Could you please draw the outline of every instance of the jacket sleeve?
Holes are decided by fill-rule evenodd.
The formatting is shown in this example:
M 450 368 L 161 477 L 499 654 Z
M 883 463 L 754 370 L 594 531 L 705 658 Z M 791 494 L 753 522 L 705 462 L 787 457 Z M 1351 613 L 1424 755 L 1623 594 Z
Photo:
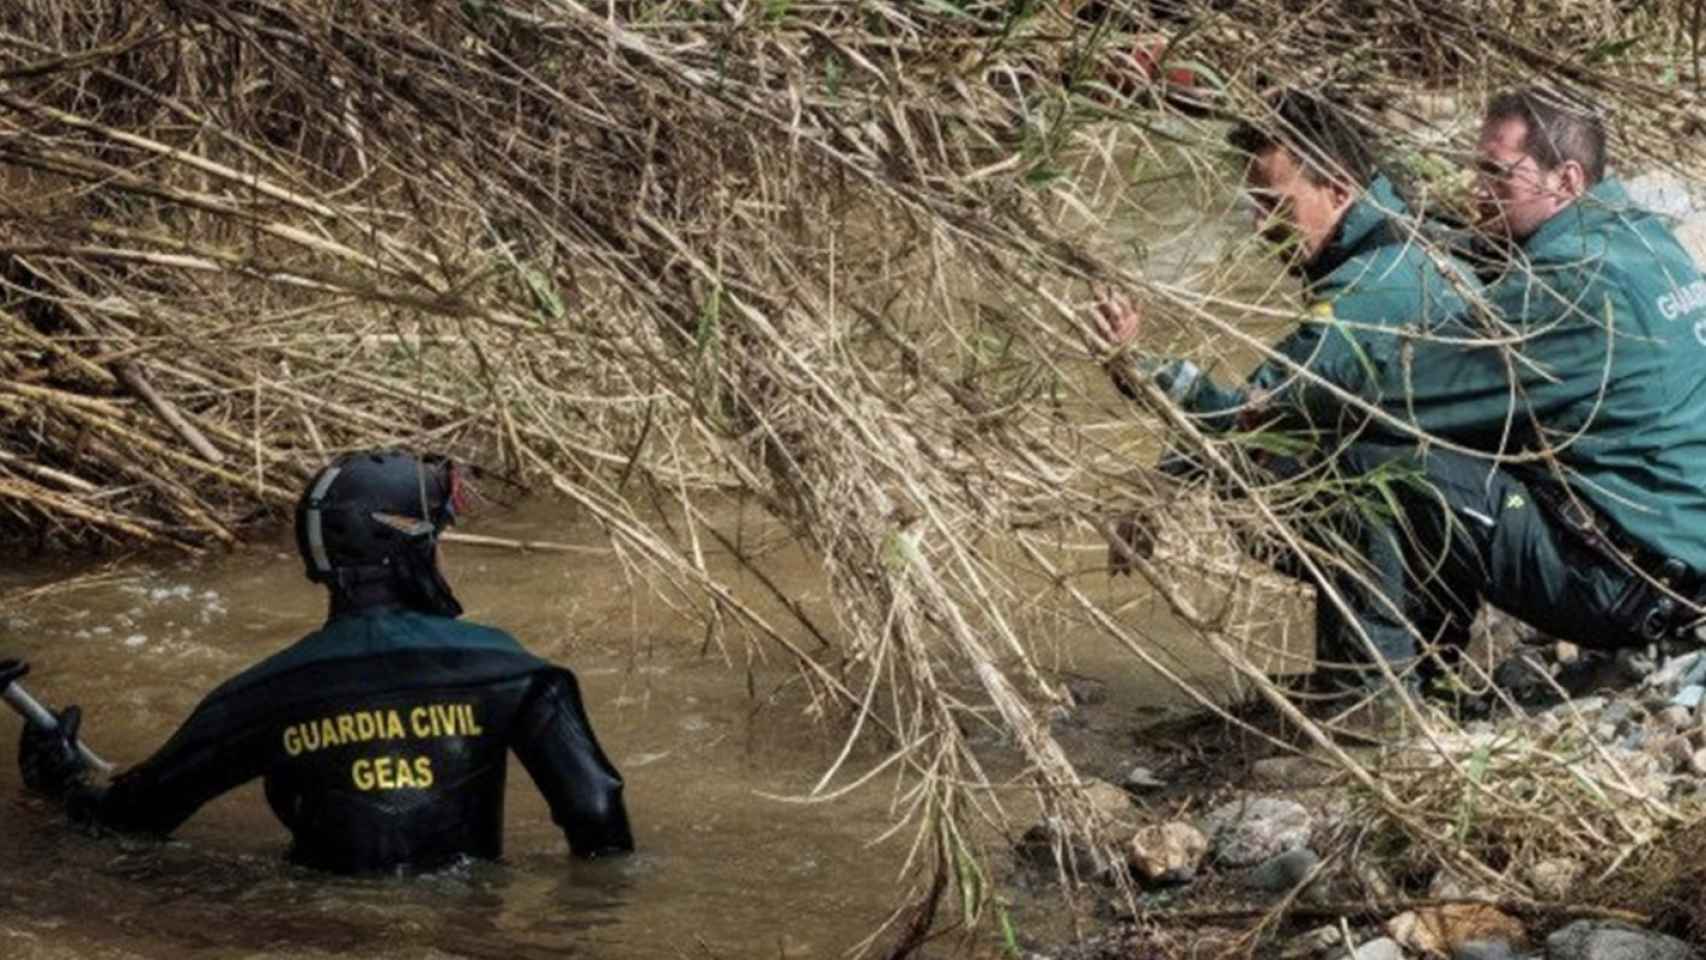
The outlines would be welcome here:
M 562 829 L 574 855 L 585 858 L 632 851 L 634 845 L 622 795 L 623 784 L 619 774 L 598 745 L 582 703 L 575 678 L 568 670 L 554 669 L 541 674 L 513 726 L 511 746 L 549 804 L 555 823 Z
M 205 700 L 179 729 L 151 758 L 121 773 L 106 788 L 86 787 L 67 800 L 74 817 L 122 831 L 166 835 L 215 797 L 261 775 L 278 749 L 264 727 L 232 728 L 221 707 Z

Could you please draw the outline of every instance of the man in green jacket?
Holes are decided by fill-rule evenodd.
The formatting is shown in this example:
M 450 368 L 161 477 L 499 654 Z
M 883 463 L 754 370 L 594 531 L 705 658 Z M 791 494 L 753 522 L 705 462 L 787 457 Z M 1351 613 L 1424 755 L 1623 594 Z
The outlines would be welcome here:
M 1240 387 L 1215 384 L 1189 361 L 1142 356 L 1129 348 L 1141 324 L 1138 312 L 1126 302 L 1109 299 L 1097 306 L 1096 330 L 1115 351 L 1107 366 L 1117 386 L 1132 396 L 1146 379 L 1211 434 L 1242 428 L 1286 429 L 1333 444 L 1357 434 L 1366 414 L 1350 408 L 1325 418 L 1310 418 L 1300 398 L 1323 381 L 1354 395 L 1366 386 L 1365 356 L 1371 339 L 1386 341 L 1395 332 L 1426 332 L 1462 314 L 1479 285 L 1460 263 L 1432 255 L 1416 237 L 1416 220 L 1386 177 L 1378 173 L 1364 133 L 1344 112 L 1324 100 L 1289 90 L 1273 100 L 1271 115 L 1262 123 L 1242 123 L 1229 134 L 1230 145 L 1249 158 L 1245 181 L 1256 206 L 1256 228 L 1289 258 L 1289 268 L 1303 280 L 1303 317 Z M 1414 655 L 1409 613 L 1372 591 L 1378 585 L 1405 579 L 1404 554 L 1392 532 L 1341 510 L 1338 537 L 1349 537 L 1379 573 L 1372 580 L 1343 569 L 1331 575 L 1337 593 L 1348 598 L 1361 630 L 1343 619 L 1339 607 L 1325 598 L 1316 605 L 1319 657 L 1325 662 L 1368 661 L 1363 635 L 1381 656 L 1398 662 Z M 1111 567 L 1120 572 L 1144 534 L 1128 521 L 1110 552 Z M 1296 469 L 1294 462 L 1267 458 L 1267 474 L 1282 477 Z M 1339 455 L 1369 458 L 1368 470 L 1386 456 L 1383 449 L 1366 454 L 1358 446 Z M 1294 558 L 1282 557 L 1282 566 L 1296 570 Z
M 1604 128 L 1590 110 L 1532 88 L 1502 95 L 1490 103 L 1478 148 L 1483 225 L 1515 245 L 1510 265 L 1473 312 L 1435 338 L 1373 337 L 1354 401 L 1312 382 L 1290 398 L 1308 416 L 1336 418 L 1353 409 L 1376 412 L 1385 430 L 1413 444 L 1400 458 L 1423 479 L 1405 514 L 1444 559 L 1432 590 L 1467 616 L 1484 598 L 1558 638 L 1593 648 L 1613 649 L 1663 640 L 1694 618 L 1690 607 L 1706 573 L 1706 382 L 1706 279 L 1663 221 L 1633 206 L 1620 184 L 1605 178 Z M 1414 446 L 1424 435 L 1439 443 Z

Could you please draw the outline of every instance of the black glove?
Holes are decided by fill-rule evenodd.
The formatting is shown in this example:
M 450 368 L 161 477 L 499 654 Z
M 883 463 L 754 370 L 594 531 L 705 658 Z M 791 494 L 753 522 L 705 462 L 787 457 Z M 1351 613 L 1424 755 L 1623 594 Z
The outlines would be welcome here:
M 81 720 L 80 706 L 67 707 L 57 715 L 58 726 L 50 731 L 31 723 L 26 723 L 19 742 L 19 763 L 23 781 L 30 790 L 55 799 L 63 799 L 87 782 L 88 765 L 77 748 L 76 739 Z
M 28 674 L 30 668 L 26 662 L 14 659 L 0 659 L 0 691 L 4 690 L 10 684 Z

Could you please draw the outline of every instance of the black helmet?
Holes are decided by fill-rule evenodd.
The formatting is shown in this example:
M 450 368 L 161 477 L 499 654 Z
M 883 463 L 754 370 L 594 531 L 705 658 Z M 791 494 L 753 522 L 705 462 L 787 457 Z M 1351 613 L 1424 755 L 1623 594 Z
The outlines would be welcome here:
M 297 504 L 295 518 L 296 537 L 308 579 L 344 593 L 363 583 L 385 582 L 399 590 L 405 600 L 430 612 L 455 617 L 462 611 L 437 567 L 435 552 L 439 532 L 454 521 L 460 495 L 456 468 L 449 460 L 437 457 L 420 458 L 405 452 L 388 450 L 347 454 L 315 474 Z

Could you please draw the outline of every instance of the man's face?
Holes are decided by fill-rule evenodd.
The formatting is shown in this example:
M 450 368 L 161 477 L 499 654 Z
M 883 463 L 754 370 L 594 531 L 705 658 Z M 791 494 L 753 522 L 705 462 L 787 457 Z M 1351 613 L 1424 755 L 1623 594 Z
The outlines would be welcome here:
M 1247 168 L 1246 181 L 1248 191 L 1255 204 L 1255 229 L 1266 239 L 1279 246 L 1293 264 L 1305 264 L 1314 260 L 1328 244 L 1342 216 L 1354 198 L 1353 192 L 1339 181 L 1315 182 L 1290 149 L 1275 145 L 1255 155 Z
M 1487 123 L 1483 128 L 1478 147 L 1476 195 L 1479 228 L 1494 235 L 1520 241 L 1526 238 L 1580 195 L 1580 167 L 1570 160 L 1549 171 L 1542 170 L 1536 160 L 1522 148 L 1529 127 L 1523 119 L 1512 118 Z

